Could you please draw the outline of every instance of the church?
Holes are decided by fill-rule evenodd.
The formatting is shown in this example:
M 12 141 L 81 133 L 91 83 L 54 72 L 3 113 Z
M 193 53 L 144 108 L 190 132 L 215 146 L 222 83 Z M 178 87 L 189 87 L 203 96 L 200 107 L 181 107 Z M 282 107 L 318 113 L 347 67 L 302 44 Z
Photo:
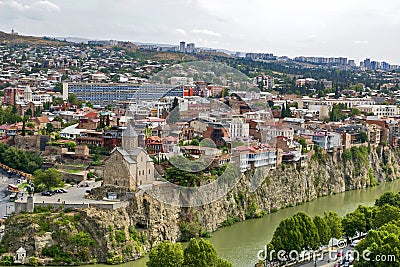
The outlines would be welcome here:
M 124 187 L 132 191 L 136 190 L 139 186 L 153 183 L 155 175 L 154 170 L 154 164 L 152 160 L 144 149 L 138 146 L 138 135 L 134 129 L 133 125 L 131 123 L 122 134 L 122 147 L 117 147 L 112 150 L 110 157 L 105 162 L 103 185 L 110 185 Z

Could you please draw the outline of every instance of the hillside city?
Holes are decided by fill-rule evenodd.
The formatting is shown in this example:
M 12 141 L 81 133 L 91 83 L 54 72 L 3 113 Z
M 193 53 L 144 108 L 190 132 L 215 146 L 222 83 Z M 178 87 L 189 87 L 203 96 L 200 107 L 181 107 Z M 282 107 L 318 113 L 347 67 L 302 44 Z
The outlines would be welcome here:
M 271 170 L 300 169 L 318 162 L 326 162 L 330 158 L 351 157 L 372 151 L 398 149 L 400 145 L 400 66 L 367 58 L 360 62 L 344 57 L 297 57 L 277 56 L 269 52 L 264 53 L 226 52 L 209 48 L 199 48 L 193 43 L 180 42 L 176 45 L 139 44 L 109 40 L 91 40 L 86 43 L 76 43 L 45 37 L 35 41 L 11 43 L 0 39 L 0 160 L 3 182 L 0 187 L 0 228 L 1 244 L 19 249 L 13 263 L 27 263 L 27 246 L 21 241 L 11 245 L 6 223 L 12 215 L 54 208 L 114 210 L 130 207 L 130 197 L 168 186 L 199 187 L 212 183 L 233 164 L 241 175 L 249 175 L 259 169 Z M 198 231 L 184 230 L 186 242 L 192 237 L 201 237 Z M 260 218 L 260 212 L 257 208 L 245 218 Z M 148 229 L 151 222 L 140 219 L 139 228 Z M 361 185 L 372 186 L 381 181 L 371 176 L 371 180 Z M 182 193 L 180 201 L 192 203 L 191 198 Z M 119 263 L 116 257 L 109 256 L 109 263 Z M 270 213 L 275 207 L 271 206 L 263 212 Z M 18 35 L 13 29 L 8 38 Z M 385 172 L 390 176 L 391 169 L 387 168 Z M 141 243 L 145 250 L 147 240 Z

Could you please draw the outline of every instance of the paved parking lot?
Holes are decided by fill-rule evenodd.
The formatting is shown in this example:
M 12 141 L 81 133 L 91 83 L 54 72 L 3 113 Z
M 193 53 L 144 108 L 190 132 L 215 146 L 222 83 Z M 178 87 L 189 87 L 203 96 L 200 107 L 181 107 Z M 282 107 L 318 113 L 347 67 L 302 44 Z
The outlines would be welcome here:
M 86 183 L 90 186 L 86 187 L 79 187 L 75 186 L 71 187 L 64 187 L 69 192 L 65 193 L 57 193 L 52 196 L 42 196 L 41 193 L 35 193 L 34 198 L 35 196 L 35 203 L 65 203 L 71 204 L 94 203 L 98 203 L 99 201 L 84 198 L 86 194 L 87 195 L 86 191 L 100 186 L 102 182 L 93 182 L 89 181 Z M 26 201 L 26 193 L 23 198 L 19 198 L 19 200 Z
M 18 179 L 18 177 L 14 175 L 13 174 L 10 178 L 7 172 L 1 169 L 0 170 L 0 219 L 4 217 L 7 214 L 14 212 L 14 203 L 10 203 L 8 194 L 6 194 L 8 184 L 12 183 L 15 184 Z

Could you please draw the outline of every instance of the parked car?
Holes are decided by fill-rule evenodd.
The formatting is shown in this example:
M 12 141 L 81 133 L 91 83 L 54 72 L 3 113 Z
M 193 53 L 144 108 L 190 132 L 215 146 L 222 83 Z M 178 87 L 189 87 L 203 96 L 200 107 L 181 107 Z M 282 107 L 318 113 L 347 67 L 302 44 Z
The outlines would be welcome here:
M 351 247 L 355 247 L 361 240 L 355 240 L 351 243 Z
M 43 196 L 52 196 L 52 193 L 48 191 L 45 191 L 40 194 Z
M 68 191 L 62 188 L 58 190 L 62 193 L 68 193 Z

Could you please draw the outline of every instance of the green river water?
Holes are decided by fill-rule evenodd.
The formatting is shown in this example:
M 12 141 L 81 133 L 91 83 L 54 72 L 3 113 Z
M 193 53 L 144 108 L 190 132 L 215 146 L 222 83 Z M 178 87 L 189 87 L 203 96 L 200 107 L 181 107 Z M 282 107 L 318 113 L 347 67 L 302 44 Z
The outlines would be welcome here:
M 263 245 L 271 240 L 273 233 L 280 221 L 300 211 L 304 211 L 311 216 L 320 215 L 327 211 L 335 211 L 341 216 L 356 209 L 360 205 L 365 205 L 372 206 L 376 198 L 388 191 L 400 192 L 400 179 L 394 182 L 384 183 L 376 187 L 353 191 L 349 191 L 339 194 L 319 198 L 313 201 L 301 205 L 280 210 L 274 213 L 269 214 L 262 218 L 241 222 L 229 227 L 222 228 L 216 231 L 209 240 L 215 247 L 219 256 L 233 263 L 233 267 L 253 267 L 255 262 L 257 262 L 257 252 L 265 246 Z M 146 267 L 147 256 L 137 261 L 123 264 L 118 267 Z M 102 265 L 100 264 L 95 267 L 104 267 L 110 265 Z

